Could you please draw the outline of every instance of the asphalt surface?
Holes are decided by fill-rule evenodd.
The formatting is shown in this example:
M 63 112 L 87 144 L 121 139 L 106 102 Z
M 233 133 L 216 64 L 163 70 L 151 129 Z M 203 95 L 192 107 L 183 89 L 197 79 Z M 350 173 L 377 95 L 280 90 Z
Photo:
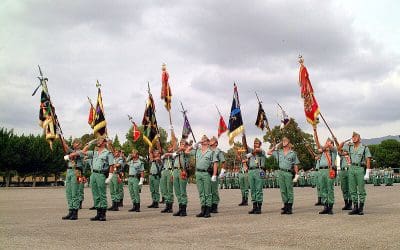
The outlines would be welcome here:
M 157 209 L 149 209 L 150 199 L 148 186 L 144 186 L 141 196 L 142 202 L 142 213 L 128 212 L 131 207 L 128 191 L 126 186 L 124 205 L 119 212 L 107 212 L 107 222 L 93 222 L 88 219 L 97 213 L 88 209 L 92 204 L 91 188 L 85 188 L 85 200 L 77 221 L 60 220 L 67 212 L 64 187 L 46 188 L 0 188 L 0 249 L 129 249 L 219 249 L 223 248 L 232 249 L 400 249 L 399 233 L 400 211 L 400 185 L 389 187 L 379 187 L 367 186 L 367 200 L 364 216 L 349 216 L 346 212 L 341 210 L 343 204 L 340 188 L 335 186 L 335 198 L 334 215 L 319 215 L 318 212 L 323 208 L 314 206 L 316 199 L 316 190 L 312 188 L 295 188 L 294 215 L 280 215 L 281 201 L 279 189 L 264 189 L 264 202 L 261 215 L 249 215 L 250 206 L 241 208 L 237 205 L 241 199 L 240 190 L 220 190 L 221 201 L 218 214 L 212 214 L 211 218 L 196 218 L 195 214 L 199 212 L 199 203 L 196 186 L 191 183 L 188 187 L 189 201 L 187 217 L 175 217 L 170 214 L 160 214 L 164 204 Z M 179 205 L 175 202 L 174 211 Z

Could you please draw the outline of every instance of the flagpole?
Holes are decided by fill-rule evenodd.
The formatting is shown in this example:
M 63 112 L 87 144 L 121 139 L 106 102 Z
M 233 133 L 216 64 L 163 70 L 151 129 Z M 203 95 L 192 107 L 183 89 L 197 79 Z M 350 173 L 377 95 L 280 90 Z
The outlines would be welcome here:
M 331 129 L 327 123 L 321 112 L 319 114 L 323 121 L 326 126 L 330 132 L 334 140 L 337 145 L 338 147 L 339 145 L 339 144 L 336 138 Z

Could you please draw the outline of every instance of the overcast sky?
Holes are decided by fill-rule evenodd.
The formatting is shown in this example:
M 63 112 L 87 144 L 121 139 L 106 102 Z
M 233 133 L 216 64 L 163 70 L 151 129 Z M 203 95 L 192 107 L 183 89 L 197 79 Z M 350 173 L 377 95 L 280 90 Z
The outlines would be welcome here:
M 340 141 L 349 138 L 354 129 L 364 138 L 368 138 L 400 134 L 400 32 L 399 1 L 161 1 L 25 1 L 3 0 L 0 4 L 0 127 L 13 128 L 17 134 L 40 134 L 42 129 L 38 126 L 39 95 L 30 96 L 38 83 L 38 63 L 49 79 L 48 88 L 65 136 L 79 137 L 92 131 L 86 121 L 89 107 L 86 96 L 96 99 L 96 79 L 102 84 L 103 99 L 110 137 L 118 135 L 121 141 L 125 141 L 125 135 L 131 125 L 126 115 L 131 114 L 136 122 L 141 123 L 147 94 L 147 82 L 149 82 L 156 102 L 157 116 L 160 126 L 168 128 L 168 115 L 160 99 L 161 81 L 161 63 L 167 63 L 173 96 L 172 101 L 172 118 L 176 133 L 181 134 L 183 119 L 180 110 L 179 100 L 183 102 L 196 137 L 206 134 L 210 136 L 217 134 L 218 116 L 215 105 L 219 107 L 227 123 L 233 94 L 233 82 L 237 82 L 245 126 L 250 142 L 256 137 L 260 137 L 264 134 L 254 126 L 257 110 L 256 91 L 261 99 L 271 125 L 278 125 L 280 119 L 275 101 L 279 102 L 304 130 L 311 133 L 311 126 L 306 122 L 298 85 L 298 54 L 303 55 L 322 113 Z M 221 137 L 220 146 L 226 150 L 228 142 L 226 134 Z M 321 124 L 319 130 L 322 137 L 328 136 L 328 130 Z

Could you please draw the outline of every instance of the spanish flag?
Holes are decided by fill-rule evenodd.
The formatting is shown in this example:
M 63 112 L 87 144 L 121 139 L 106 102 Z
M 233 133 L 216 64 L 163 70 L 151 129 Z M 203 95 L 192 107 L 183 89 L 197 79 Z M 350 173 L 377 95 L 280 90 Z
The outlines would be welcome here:
M 239 98 L 236 84 L 234 82 L 234 91 L 233 98 L 229 120 L 229 124 L 228 128 L 229 130 L 228 134 L 229 140 L 229 144 L 232 145 L 236 136 L 243 132 L 244 129 L 240 106 Z
M 307 121 L 311 124 L 313 125 L 318 123 L 318 117 L 320 113 L 319 105 L 318 104 L 314 95 L 313 87 L 312 87 L 307 69 L 304 65 L 304 60 L 300 55 L 299 60 L 300 65 L 299 74 L 299 83 L 301 90 L 301 97 L 303 98 L 304 102 L 304 109 Z

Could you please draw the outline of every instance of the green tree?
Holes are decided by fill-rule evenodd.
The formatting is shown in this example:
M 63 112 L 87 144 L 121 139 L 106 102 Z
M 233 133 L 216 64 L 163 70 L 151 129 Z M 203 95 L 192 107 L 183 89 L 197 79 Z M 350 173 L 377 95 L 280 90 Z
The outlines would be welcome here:
M 114 142 L 113 140 L 113 145 L 114 149 L 119 148 L 121 148 L 122 147 L 118 138 L 118 135 L 115 135 Z
M 400 142 L 396 140 L 392 139 L 388 139 L 390 140 L 385 140 L 380 143 L 381 144 L 375 145 L 370 145 L 369 148 L 373 157 L 373 164 L 377 166 L 378 167 L 387 168 L 385 167 L 398 168 L 400 167 Z

